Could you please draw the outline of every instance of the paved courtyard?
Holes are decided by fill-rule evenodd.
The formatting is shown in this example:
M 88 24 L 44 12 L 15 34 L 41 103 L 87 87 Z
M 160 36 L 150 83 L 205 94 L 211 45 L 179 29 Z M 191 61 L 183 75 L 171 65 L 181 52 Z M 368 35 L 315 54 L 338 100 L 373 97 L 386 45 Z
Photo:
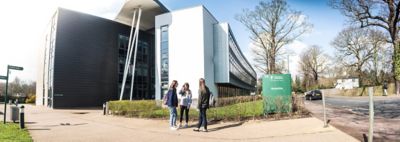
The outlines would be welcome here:
M 176 131 L 169 130 L 167 120 L 152 120 L 132 118 L 128 118 L 111 116 L 103 116 L 101 110 L 96 109 L 54 110 L 39 106 L 27 105 L 26 112 L 27 126 L 34 140 L 39 142 L 68 141 L 94 141 L 99 142 L 116 141 L 120 142 L 139 141 L 180 141 L 184 142 L 189 141 L 297 141 L 317 142 L 330 141 L 344 141 L 349 142 L 357 140 L 333 127 L 322 128 L 323 122 L 315 118 L 307 118 L 291 120 L 273 121 L 260 121 L 260 120 L 244 122 L 237 122 L 217 123 L 209 125 L 209 132 L 196 132 L 192 131 L 193 128 L 180 129 Z M 0 110 L 3 109 L 1 105 Z

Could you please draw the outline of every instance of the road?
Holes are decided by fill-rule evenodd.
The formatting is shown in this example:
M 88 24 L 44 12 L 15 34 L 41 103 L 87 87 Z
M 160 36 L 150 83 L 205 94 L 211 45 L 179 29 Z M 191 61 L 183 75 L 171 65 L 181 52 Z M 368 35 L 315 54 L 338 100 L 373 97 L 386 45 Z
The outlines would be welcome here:
M 358 113 L 362 115 L 368 116 L 369 114 L 369 98 L 367 97 L 356 98 L 340 97 L 326 97 L 326 103 L 328 106 L 342 108 L 342 109 L 346 109 L 355 113 Z M 391 97 L 387 98 L 379 97 L 374 99 L 374 104 L 375 116 L 380 117 L 382 117 L 390 119 L 399 119 L 400 117 L 400 97 Z M 314 100 L 313 103 L 322 104 L 322 100 Z
M 369 97 L 344 97 L 332 96 L 330 97 L 326 97 L 327 111 L 327 116 L 330 123 L 345 132 L 362 141 L 364 140 L 366 134 L 368 134 L 369 114 Z M 374 127 L 374 141 L 400 141 L 400 97 L 397 96 L 387 97 L 378 96 L 374 98 L 374 108 L 375 112 Z M 314 100 L 312 101 L 305 101 L 306 108 L 312 112 L 314 116 L 322 120 L 323 116 L 322 109 L 322 100 Z

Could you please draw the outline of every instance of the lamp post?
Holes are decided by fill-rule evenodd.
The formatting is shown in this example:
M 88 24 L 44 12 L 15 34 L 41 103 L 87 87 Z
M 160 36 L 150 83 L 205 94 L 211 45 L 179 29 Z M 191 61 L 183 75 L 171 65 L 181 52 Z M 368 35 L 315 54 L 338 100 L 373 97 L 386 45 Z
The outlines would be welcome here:
M 6 83 L 6 91 L 4 97 L 4 117 L 3 122 L 5 125 L 6 121 L 6 113 L 7 101 L 8 85 L 9 75 L 9 71 L 10 69 L 14 70 L 18 70 L 22 71 L 23 69 L 23 67 L 14 66 L 10 65 L 8 65 L 7 68 Z

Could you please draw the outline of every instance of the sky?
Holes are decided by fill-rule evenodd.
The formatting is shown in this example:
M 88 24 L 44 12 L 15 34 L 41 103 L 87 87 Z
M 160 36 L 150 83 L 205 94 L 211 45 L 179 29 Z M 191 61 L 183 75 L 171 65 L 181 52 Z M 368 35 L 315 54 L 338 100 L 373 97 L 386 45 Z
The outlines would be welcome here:
M 57 7 L 61 7 L 113 20 L 126 0 L 24 0 L 0 1 L 0 18 L 2 22 L 0 22 L 0 75 L 6 75 L 6 71 L 7 65 L 13 65 L 25 67 L 23 71 L 11 71 L 11 80 L 16 76 L 27 81 L 36 81 L 38 61 L 37 57 L 39 48 L 43 48 L 41 46 L 44 30 L 49 22 L 50 18 L 55 11 Z M 339 11 L 331 8 L 327 5 L 327 1 L 323 0 L 288 0 L 288 3 L 292 9 L 298 10 L 308 17 L 309 22 L 313 24 L 312 32 L 304 35 L 299 39 L 288 45 L 285 48 L 289 49 L 295 53 L 289 56 L 290 64 L 289 63 L 290 72 L 295 75 L 298 73 L 298 56 L 307 46 L 316 45 L 322 47 L 326 54 L 333 56 L 334 50 L 329 44 L 334 38 L 345 26 L 345 17 L 341 15 Z M 250 34 L 242 24 L 234 19 L 235 15 L 240 14 L 243 9 L 254 9 L 258 4 L 260 0 L 160 0 L 170 11 L 200 5 L 204 5 L 216 18 L 220 22 L 228 22 L 237 41 L 242 51 L 250 62 L 252 62 L 252 54 L 249 49 L 251 45 Z

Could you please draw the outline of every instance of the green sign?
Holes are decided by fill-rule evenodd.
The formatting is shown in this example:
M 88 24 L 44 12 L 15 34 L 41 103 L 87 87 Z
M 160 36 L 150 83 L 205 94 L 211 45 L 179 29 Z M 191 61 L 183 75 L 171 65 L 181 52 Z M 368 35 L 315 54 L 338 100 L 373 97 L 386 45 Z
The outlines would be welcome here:
M 0 76 L 0 79 L 6 80 L 7 78 L 7 76 Z
M 8 67 L 9 69 L 18 70 L 23 70 L 23 67 L 21 67 L 9 65 Z
M 289 74 L 268 74 L 270 75 L 265 75 L 262 79 L 262 91 L 264 103 L 264 113 L 268 114 L 268 113 L 289 112 L 291 111 L 292 105 L 292 100 L 291 96 L 292 89 L 291 84 L 291 75 Z

